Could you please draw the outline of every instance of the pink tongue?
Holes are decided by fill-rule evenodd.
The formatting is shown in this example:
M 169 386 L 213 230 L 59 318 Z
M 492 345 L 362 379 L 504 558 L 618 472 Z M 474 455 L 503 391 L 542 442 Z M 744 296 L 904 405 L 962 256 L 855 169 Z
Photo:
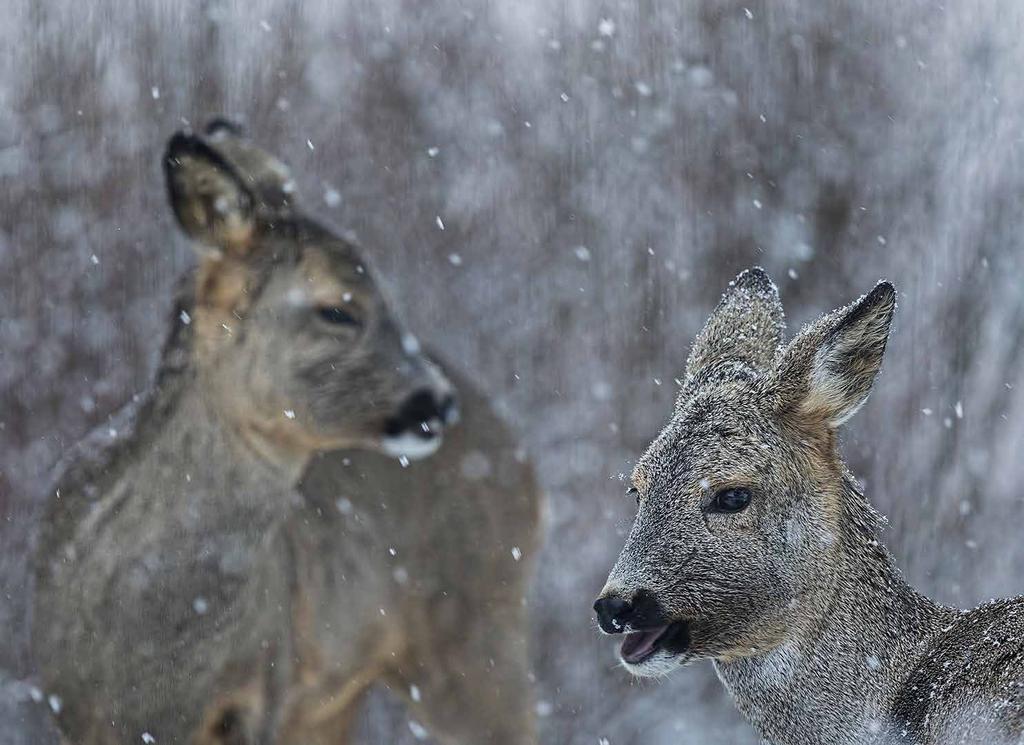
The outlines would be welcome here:
M 633 632 L 626 635 L 621 647 L 621 656 L 627 662 L 633 664 L 641 661 L 650 655 L 654 650 L 655 644 L 669 626 L 665 625 L 660 627 L 639 632 Z

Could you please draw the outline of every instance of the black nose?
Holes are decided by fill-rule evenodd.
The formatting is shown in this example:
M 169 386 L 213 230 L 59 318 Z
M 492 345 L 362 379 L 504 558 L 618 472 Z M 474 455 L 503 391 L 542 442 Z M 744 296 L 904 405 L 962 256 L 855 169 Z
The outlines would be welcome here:
M 449 393 L 440 394 L 428 389 L 420 389 L 409 396 L 401 406 L 397 414 L 388 419 L 385 425 L 385 435 L 396 436 L 409 432 L 425 438 L 436 435 L 441 427 L 453 423 L 457 415 L 457 406 L 454 396 Z
M 622 633 L 626 624 L 632 612 L 632 604 L 627 600 L 614 596 L 598 598 L 593 607 L 597 615 L 600 628 L 606 633 L 611 634 Z

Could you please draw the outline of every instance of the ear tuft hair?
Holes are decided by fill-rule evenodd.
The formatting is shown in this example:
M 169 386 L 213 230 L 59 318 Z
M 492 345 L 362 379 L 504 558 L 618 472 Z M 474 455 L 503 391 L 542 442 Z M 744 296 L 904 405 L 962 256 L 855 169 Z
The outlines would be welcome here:
M 775 300 L 779 300 L 778 289 L 766 271 L 761 266 L 754 266 L 741 272 L 731 283 L 735 288 L 768 296 Z

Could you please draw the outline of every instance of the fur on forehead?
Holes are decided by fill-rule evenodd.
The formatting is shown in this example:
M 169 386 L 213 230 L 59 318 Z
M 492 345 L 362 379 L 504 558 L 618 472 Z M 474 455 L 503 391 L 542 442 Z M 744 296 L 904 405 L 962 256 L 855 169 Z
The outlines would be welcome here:
M 754 267 L 739 274 L 729 285 L 717 306 L 694 341 L 687 361 L 684 387 L 679 403 L 688 400 L 696 392 L 729 380 L 749 380 L 773 369 L 780 353 L 785 327 L 784 314 L 777 288 L 765 271 L 759 267 Z
M 687 396 L 681 396 L 671 419 L 640 460 L 635 476 L 640 475 L 646 480 L 664 458 L 674 462 L 674 455 L 680 447 L 693 440 L 716 435 L 728 438 L 762 430 L 759 420 L 763 419 L 765 401 L 769 400 L 772 378 L 766 374 L 748 378 L 734 378 L 700 388 Z
M 213 253 L 202 257 L 196 276 L 196 306 L 229 314 L 239 314 L 244 312 L 261 292 L 269 277 L 273 266 L 280 263 L 280 257 L 259 253 L 243 260 L 227 255 Z M 287 260 L 294 262 L 294 255 L 290 255 Z
M 358 247 L 312 220 L 298 216 L 276 223 L 272 238 L 263 238 L 268 244 L 240 258 L 216 252 L 203 256 L 197 276 L 197 300 L 201 305 L 218 307 L 238 313 L 254 301 L 277 269 L 288 266 L 298 267 L 305 266 L 324 283 L 340 273 L 350 281 L 353 277 L 370 278 L 369 269 Z

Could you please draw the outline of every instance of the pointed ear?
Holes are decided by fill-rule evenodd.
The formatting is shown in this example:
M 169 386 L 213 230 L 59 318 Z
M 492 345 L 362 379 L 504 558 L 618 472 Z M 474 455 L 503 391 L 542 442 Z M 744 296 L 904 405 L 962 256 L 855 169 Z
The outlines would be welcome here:
M 850 305 L 825 316 L 807 328 L 793 340 L 785 352 L 777 370 L 778 382 L 785 408 L 805 420 L 821 421 L 834 429 L 850 418 L 866 400 L 881 365 L 896 305 L 896 291 L 891 283 L 882 281 L 870 292 Z
M 739 274 L 729 286 L 693 344 L 686 366 L 686 376 L 688 384 L 738 364 L 759 371 L 771 370 L 782 340 L 784 329 L 784 315 L 777 289 L 766 272 L 758 266 Z
M 208 246 L 220 249 L 230 254 L 245 255 L 251 246 L 254 232 L 254 199 L 235 169 L 214 150 L 197 137 L 180 131 L 170 139 L 164 157 L 164 169 L 170 204 L 180 225 L 190 237 Z
M 225 135 L 237 138 L 242 138 L 246 136 L 246 132 L 245 128 L 241 123 L 223 116 L 217 116 L 208 121 L 204 129 L 206 136 L 214 136 Z

